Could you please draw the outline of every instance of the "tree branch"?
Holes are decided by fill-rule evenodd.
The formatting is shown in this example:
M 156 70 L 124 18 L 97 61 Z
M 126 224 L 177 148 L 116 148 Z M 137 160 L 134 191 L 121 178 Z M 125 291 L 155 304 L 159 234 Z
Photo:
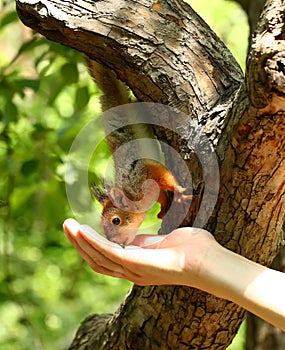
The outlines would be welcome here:
M 38 1 L 18 0 L 17 9 L 20 18 L 28 26 L 36 30 L 51 40 L 56 41 L 80 51 L 116 71 L 119 78 L 129 86 L 140 101 L 150 101 L 173 105 L 188 113 L 206 112 L 215 106 L 223 95 L 229 94 L 240 85 L 242 74 L 240 69 L 228 50 L 218 38 L 185 2 L 170 0 L 155 3 L 150 0 L 116 0 L 95 2 L 85 1 L 76 2 L 55 0 L 51 1 L 44 0 Z

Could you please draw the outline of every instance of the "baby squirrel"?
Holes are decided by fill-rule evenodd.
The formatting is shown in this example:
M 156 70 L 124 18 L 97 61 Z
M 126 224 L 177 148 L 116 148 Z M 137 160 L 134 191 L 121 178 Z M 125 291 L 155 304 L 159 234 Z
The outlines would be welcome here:
M 160 202 L 161 208 L 157 218 L 162 219 L 168 210 L 170 201 L 169 192 L 174 194 L 174 198 L 177 202 L 192 201 L 192 195 L 184 195 L 186 189 L 180 186 L 175 178 L 167 168 L 158 162 L 149 159 L 143 158 L 135 160 L 128 166 L 123 167 L 122 158 L 118 161 L 114 160 L 116 173 L 121 171 L 123 184 L 120 188 L 116 183 L 103 189 L 99 186 L 95 185 L 90 186 L 93 194 L 103 207 L 101 223 L 103 231 L 108 240 L 119 244 L 124 247 L 130 244 L 134 239 L 137 231 L 143 221 L 148 210 L 155 201 Z M 117 106 L 130 103 L 129 95 L 129 91 L 125 84 L 117 79 L 114 72 L 89 58 L 86 59 L 90 74 L 97 85 L 103 94 L 101 98 L 102 111 L 106 111 Z M 148 133 L 148 137 L 154 138 L 153 133 L 150 126 L 132 125 L 116 130 L 111 134 L 106 133 L 107 141 L 113 156 L 116 148 L 120 146 L 118 143 L 131 141 L 138 132 L 139 126 L 143 129 L 142 134 Z M 132 128 L 136 128 L 135 132 Z

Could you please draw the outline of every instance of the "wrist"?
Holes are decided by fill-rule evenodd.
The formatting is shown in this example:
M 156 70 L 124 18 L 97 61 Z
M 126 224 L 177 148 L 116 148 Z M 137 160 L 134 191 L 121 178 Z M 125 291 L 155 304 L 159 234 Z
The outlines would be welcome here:
M 213 237 L 206 232 L 205 236 L 197 235 L 197 243 L 194 236 L 192 237 L 191 244 L 191 248 L 183 252 L 184 254 L 181 285 L 182 284 L 197 288 L 215 295 L 222 297 L 222 296 L 218 290 L 221 283 L 224 284 L 223 278 L 224 271 L 227 261 L 230 257 L 227 250 L 220 245 Z
M 234 267 L 234 256 L 232 252 L 224 248 L 216 242 L 213 242 L 208 249 L 204 257 L 203 261 L 199 270 L 199 280 L 200 284 L 199 288 L 205 291 L 218 297 L 224 298 L 228 299 L 229 295 L 234 293 L 232 286 L 233 278 L 235 278 Z
M 201 287 L 200 288 L 218 297 L 229 300 L 244 306 L 246 296 L 248 287 L 260 274 L 264 272 L 267 268 L 243 257 L 217 244 L 218 245 L 212 245 L 205 257 L 200 274 Z
M 198 282 L 197 287 L 205 291 L 218 297 L 226 299 L 235 302 L 239 301 L 240 296 L 244 291 L 248 282 L 256 273 L 255 269 L 251 266 L 252 262 L 237 254 L 223 247 L 215 241 L 210 243 L 198 270 Z

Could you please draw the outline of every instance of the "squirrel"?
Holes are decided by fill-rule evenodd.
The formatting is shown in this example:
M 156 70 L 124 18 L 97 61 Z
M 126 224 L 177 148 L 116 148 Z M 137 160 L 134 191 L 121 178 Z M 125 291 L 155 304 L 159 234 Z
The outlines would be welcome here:
M 145 158 L 136 159 L 127 166 L 123 165 L 122 157 L 118 160 L 114 159 L 115 167 L 115 173 L 119 172 L 122 179 L 122 185 L 121 187 L 116 183 L 103 189 L 102 186 L 92 185 L 91 188 L 92 193 L 102 206 L 102 214 L 101 225 L 104 233 L 107 239 L 124 247 L 132 243 L 138 230 L 144 219 L 148 210 L 154 202 L 160 203 L 161 209 L 158 214 L 158 218 L 162 219 L 165 215 L 169 207 L 170 197 L 171 192 L 178 202 L 192 201 L 193 196 L 184 194 L 186 188 L 181 187 L 171 172 L 163 165 L 157 161 Z M 131 103 L 128 87 L 122 82 L 118 80 L 114 72 L 110 69 L 103 66 L 90 58 L 86 57 L 86 60 L 89 72 L 94 81 L 102 92 L 101 101 L 102 111 L 104 112 L 114 107 Z M 109 147 L 114 158 L 116 149 L 122 143 L 131 141 L 139 135 L 149 138 L 154 138 L 153 132 L 151 126 L 139 124 L 140 125 L 128 125 L 117 129 L 106 136 Z M 119 116 L 125 118 L 127 116 Z

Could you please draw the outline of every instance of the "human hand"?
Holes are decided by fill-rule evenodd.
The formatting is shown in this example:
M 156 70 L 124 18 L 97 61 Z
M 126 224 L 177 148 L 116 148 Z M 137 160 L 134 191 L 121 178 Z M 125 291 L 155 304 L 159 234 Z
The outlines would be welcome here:
M 177 229 L 165 236 L 138 235 L 132 243 L 133 245 L 123 248 L 118 244 L 108 241 L 86 225 L 81 225 L 73 219 L 67 219 L 64 224 L 64 230 L 72 243 L 81 255 L 91 267 L 96 272 L 116 277 L 127 279 L 139 285 L 163 285 L 168 284 L 185 285 L 195 287 L 217 296 L 234 302 L 285 331 L 285 304 L 284 300 L 285 278 L 283 273 L 268 269 L 228 250 L 219 245 L 210 233 L 201 229 L 188 227 Z
M 94 271 L 111 276 L 127 279 L 139 285 L 156 285 L 173 284 L 188 285 L 199 288 L 203 288 L 203 281 L 200 277 L 203 267 L 203 263 L 206 259 L 209 252 L 220 247 L 211 234 L 204 230 L 196 228 L 180 228 L 165 236 L 137 235 L 132 244 L 124 248 L 107 240 L 87 225 L 81 225 L 73 219 L 67 219 L 64 224 L 64 230 L 67 236 L 79 253 Z

